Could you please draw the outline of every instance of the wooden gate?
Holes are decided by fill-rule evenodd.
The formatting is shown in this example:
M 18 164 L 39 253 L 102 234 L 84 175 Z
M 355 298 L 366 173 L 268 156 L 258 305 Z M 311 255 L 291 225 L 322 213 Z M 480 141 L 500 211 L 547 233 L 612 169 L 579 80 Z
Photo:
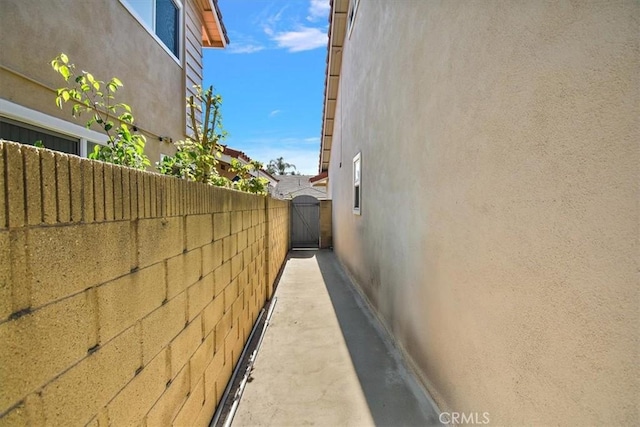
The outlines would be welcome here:
M 292 201 L 291 226 L 291 242 L 292 248 L 318 248 L 320 233 L 319 220 L 320 202 L 312 196 L 306 195 L 296 197 Z

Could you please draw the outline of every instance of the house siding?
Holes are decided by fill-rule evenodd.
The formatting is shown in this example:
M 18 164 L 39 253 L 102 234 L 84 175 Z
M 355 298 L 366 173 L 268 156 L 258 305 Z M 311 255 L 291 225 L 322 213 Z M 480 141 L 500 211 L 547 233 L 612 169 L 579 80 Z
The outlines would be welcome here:
M 335 251 L 413 364 L 442 410 L 488 413 L 492 424 L 625 425 L 638 419 L 640 316 L 637 274 L 639 175 L 640 64 L 637 2 L 533 2 L 401 1 L 370 0 L 360 2 L 352 33 L 345 42 L 329 169 L 330 194 L 333 200 L 333 241 Z M 362 157 L 362 215 L 353 215 L 352 160 L 359 151 Z
M 0 25 L 3 29 L 3 47 L 0 51 L 0 98 L 64 120 L 82 125 L 85 119 L 73 120 L 68 106 L 61 110 L 55 106 L 55 89 L 64 85 L 62 78 L 50 68 L 49 62 L 63 51 L 77 67 L 91 72 L 98 78 L 105 80 L 115 76 L 122 80 L 124 87 L 119 90 L 117 100 L 131 105 L 138 126 L 148 138 L 146 150 L 152 163 L 159 160 L 160 153 L 171 154 L 174 150 L 172 144 L 158 141 L 160 136 L 176 140 L 184 138 L 186 129 L 185 88 L 202 81 L 202 52 L 199 37 L 202 27 L 192 0 L 183 0 L 184 27 L 182 49 L 178 63 L 118 0 L 79 2 L 61 0 L 46 1 L 32 0 L 8 0 L 0 2 Z

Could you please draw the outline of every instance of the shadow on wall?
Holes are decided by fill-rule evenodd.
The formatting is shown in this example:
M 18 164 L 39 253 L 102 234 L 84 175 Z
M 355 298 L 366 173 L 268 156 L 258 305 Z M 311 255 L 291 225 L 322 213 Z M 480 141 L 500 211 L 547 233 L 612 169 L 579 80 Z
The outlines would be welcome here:
M 297 251 L 289 253 L 290 258 L 308 258 L 316 256 L 323 280 L 329 295 L 353 364 L 372 416 L 376 425 L 395 425 L 410 426 L 441 425 L 435 405 L 431 402 L 420 385 L 415 380 L 404 365 L 399 353 L 378 321 L 371 313 L 366 302 L 358 295 L 349 279 L 345 274 L 332 251 L 321 250 L 319 251 Z

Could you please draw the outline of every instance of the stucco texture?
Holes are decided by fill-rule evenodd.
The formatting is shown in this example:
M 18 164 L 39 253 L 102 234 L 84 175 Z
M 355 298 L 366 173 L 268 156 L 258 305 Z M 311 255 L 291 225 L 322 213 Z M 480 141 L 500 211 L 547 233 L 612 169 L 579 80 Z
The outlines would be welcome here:
M 150 132 L 146 153 L 153 162 L 159 161 L 159 153 L 171 154 L 174 150 L 172 145 L 158 140 L 157 136 L 166 136 L 176 140 L 184 138 L 186 114 L 185 103 L 185 82 L 182 68 L 141 25 L 118 0 L 105 1 L 41 0 L 3 0 L 0 4 L 0 26 L 3 30 L 0 64 L 54 89 L 65 86 L 65 81 L 50 67 L 50 61 L 63 51 L 80 70 L 90 71 L 97 79 L 108 80 L 115 76 L 125 84 L 118 92 L 116 101 L 129 104 L 132 108 L 137 125 Z M 21 105 L 83 126 L 86 121 L 83 117 L 77 120 L 72 119 L 70 104 L 61 110 L 55 106 L 55 92 L 0 68 L 0 97 Z
M 638 422 L 640 394 L 639 350 L 640 300 L 638 281 L 640 94 L 640 3 L 633 1 L 598 2 L 398 1 L 360 1 L 350 37 L 345 42 L 329 172 L 333 209 L 334 249 L 409 357 L 442 410 L 489 413 L 492 425 L 630 425 Z M 362 215 L 352 214 L 352 159 L 360 151 L 362 160 Z

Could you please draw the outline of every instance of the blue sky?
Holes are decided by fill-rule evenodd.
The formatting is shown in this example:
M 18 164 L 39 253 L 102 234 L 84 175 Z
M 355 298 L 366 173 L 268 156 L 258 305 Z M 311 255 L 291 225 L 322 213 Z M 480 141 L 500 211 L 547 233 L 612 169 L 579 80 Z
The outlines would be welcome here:
M 329 5 L 329 0 L 218 0 L 230 41 L 226 49 L 204 49 L 204 87 L 212 85 L 223 98 L 223 125 L 229 134 L 226 142 L 229 146 L 243 151 L 252 158 L 264 162 L 280 157 L 293 164 L 304 174 L 317 175 L 322 116 Z

